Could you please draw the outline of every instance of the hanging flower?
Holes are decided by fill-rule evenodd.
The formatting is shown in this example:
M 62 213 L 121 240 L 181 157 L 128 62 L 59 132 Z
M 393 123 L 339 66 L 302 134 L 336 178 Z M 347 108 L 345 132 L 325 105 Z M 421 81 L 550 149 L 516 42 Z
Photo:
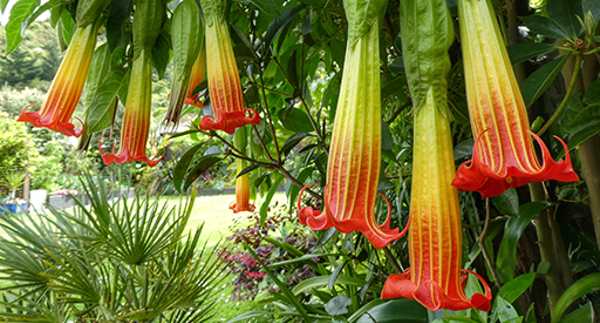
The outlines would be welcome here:
M 122 129 L 121 133 L 120 150 L 116 154 L 114 145 L 111 153 L 105 153 L 100 149 L 104 162 L 109 165 L 113 162 L 118 164 L 136 160 L 144 162 L 151 167 L 157 164 L 163 158 L 149 159 L 146 155 L 146 146 L 149 134 L 151 114 L 152 80 L 152 49 L 160 31 L 161 21 L 165 10 L 163 0 L 150 0 L 138 2 L 133 20 L 134 54 L 132 65 Z
M 206 68 L 206 52 L 204 48 L 204 43 L 202 43 L 199 53 L 198 57 L 194 63 L 192 69 L 191 74 L 190 83 L 185 103 L 190 105 L 194 105 L 200 108 L 204 107 L 203 106 L 203 102 L 198 101 L 198 93 L 193 93 L 196 87 L 204 81 L 204 77 Z
M 496 16 L 489 0 L 461 0 L 459 4 L 459 16 L 465 71 L 467 97 L 473 134 L 476 140 L 473 150 L 473 158 L 459 167 L 453 185 L 462 190 L 479 191 L 484 198 L 498 195 L 508 188 L 518 187 L 533 182 L 544 181 L 552 179 L 567 182 L 579 180 L 572 167 L 568 151 L 565 159 L 555 162 L 542 140 L 530 131 L 526 108 L 496 20 Z M 535 138 L 541 149 L 542 155 L 542 164 L 538 161 L 531 137 Z M 557 137 L 566 151 L 566 144 Z
M 433 89 L 429 93 L 424 104 L 416 113 L 414 129 L 415 134 L 410 215 L 411 221 L 409 235 L 410 268 L 400 275 L 391 275 L 385 283 L 381 297 L 385 299 L 402 297 L 416 300 L 430 310 L 446 309 L 458 311 L 473 308 L 485 311 L 491 310 L 491 290 L 485 281 L 477 274 L 466 270 L 461 271 L 462 257 L 462 233 L 460 211 L 457 190 L 451 184 L 454 174 L 453 152 L 450 127 L 448 120 L 434 104 Z M 477 293 L 468 299 L 463 289 L 469 272 L 480 279 L 485 288 L 485 295 Z
M 398 228 L 390 229 L 391 208 L 384 223 L 379 226 L 375 212 L 375 207 L 380 171 L 381 141 L 381 118 L 378 19 L 376 15 L 366 32 L 353 39 L 349 39 L 342 79 L 339 103 L 336 111 L 332 141 L 329 153 L 327 173 L 327 183 L 324 193 L 325 211 L 316 211 L 308 207 L 301 208 L 299 198 L 298 205 L 300 223 L 308 226 L 315 230 L 323 230 L 333 227 L 343 233 L 358 231 L 362 232 L 375 248 L 382 248 L 391 242 L 399 239 L 406 233 L 406 229 L 400 233 Z M 357 23 L 350 19 L 350 31 L 355 30 Z M 349 5 L 346 0 L 345 5 L 346 10 L 356 10 L 355 6 Z M 347 13 L 348 17 L 357 17 Z
M 409 244 L 410 268 L 401 274 L 389 276 L 382 291 L 381 298 L 394 298 L 403 297 L 415 300 L 433 312 L 440 309 L 457 310 L 476 309 L 486 311 L 491 310 L 491 289 L 480 276 L 470 271 L 462 270 L 462 234 L 460 210 L 457 189 L 451 185 L 454 175 L 454 161 L 451 130 L 448 118 L 447 97 L 447 77 L 450 67 L 448 50 L 454 38 L 450 15 L 447 9 L 445 0 L 402 0 L 401 5 L 401 28 L 407 36 L 403 38 L 403 50 L 408 82 L 414 109 L 414 135 Z M 468 272 L 480 279 L 485 289 L 485 294 L 477 293 L 468 298 L 464 290 Z
M 238 176 L 236 180 L 236 201 L 230 205 L 230 209 L 237 213 L 243 211 L 248 211 L 252 212 L 255 210 L 255 206 L 250 203 L 251 194 L 248 173 L 241 176 Z M 246 154 L 248 142 L 246 127 L 239 127 L 236 131 L 233 137 L 235 146 L 241 153 Z M 237 172 L 238 174 L 248 167 L 246 160 L 239 158 L 237 160 Z
M 236 178 L 236 201 L 230 205 L 230 209 L 235 213 L 246 211 L 253 212 L 255 209 L 255 205 L 250 202 L 250 192 L 249 175 L 245 174 Z M 238 172 L 240 172 L 247 167 L 245 160 L 241 159 L 237 159 L 237 166 Z
M 92 59 L 96 43 L 97 29 L 97 25 L 93 23 L 83 27 L 77 27 L 74 33 L 70 44 L 58 71 L 51 85 L 48 95 L 39 112 L 29 112 L 25 111 L 32 105 L 25 107 L 17 121 L 28 122 L 35 127 L 43 127 L 58 131 L 67 136 L 74 136 L 78 137 L 82 134 L 82 129 L 76 129 L 71 121 L 83 90 Z
M 209 91 L 213 110 L 213 116 L 204 116 L 201 120 L 199 126 L 201 130 L 222 130 L 230 134 L 234 133 L 236 128 L 249 124 L 260 125 L 260 117 L 256 111 L 248 108 L 244 108 L 240 81 L 236 62 L 225 18 L 226 0 L 202 0 L 201 2 L 204 13 L 206 30 L 205 34 L 206 52 L 208 64 L 207 74 Z

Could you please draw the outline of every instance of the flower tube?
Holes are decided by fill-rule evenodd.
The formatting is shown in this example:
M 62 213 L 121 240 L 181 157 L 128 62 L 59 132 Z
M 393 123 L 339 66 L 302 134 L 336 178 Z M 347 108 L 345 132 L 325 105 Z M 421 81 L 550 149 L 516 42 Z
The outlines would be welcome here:
M 461 271 L 462 257 L 462 233 L 460 211 L 457 190 L 451 185 L 454 175 L 454 165 L 452 140 L 449 122 L 434 103 L 433 89 L 429 90 L 423 106 L 416 112 L 414 129 L 415 135 L 413 165 L 413 173 L 410 212 L 411 221 L 409 235 L 410 268 L 400 275 L 391 275 L 385 283 L 381 297 L 385 299 L 403 297 L 416 300 L 425 307 L 433 311 L 440 309 L 457 310 L 475 309 L 487 311 L 491 308 L 491 290 L 485 281 L 478 275 L 470 271 Z M 485 295 L 477 293 L 469 298 L 465 295 L 464 289 L 467 273 L 471 273 L 481 280 L 485 288 Z
M 82 134 L 82 129 L 76 129 L 71 120 L 82 93 L 91 63 L 96 43 L 97 33 L 97 25 L 93 23 L 83 27 L 77 27 L 74 33 L 70 44 L 58 71 L 51 85 L 48 95 L 39 112 L 29 112 L 25 111 L 32 105 L 25 107 L 17 121 L 28 122 L 35 127 L 45 127 L 59 132 L 67 136 L 74 136 L 78 137 Z
M 134 53 L 128 90 L 120 143 L 120 150 L 115 154 L 114 144 L 112 153 L 105 153 L 100 149 L 104 162 L 109 165 L 113 162 L 118 164 L 136 160 L 144 162 L 151 167 L 157 164 L 163 158 L 155 159 L 149 159 L 146 155 L 146 146 L 149 134 L 151 114 L 152 80 L 152 49 L 160 31 L 161 22 L 165 9 L 162 0 L 139 1 L 134 14 L 133 26 L 134 44 Z
M 237 66 L 225 17 L 226 7 L 226 0 L 201 0 L 205 21 L 205 34 L 206 58 L 208 62 L 207 71 L 208 86 L 213 110 L 213 116 L 204 116 L 201 120 L 199 126 L 201 130 L 222 130 L 230 134 L 234 133 L 236 128 L 249 124 L 260 125 L 260 117 L 254 109 L 244 108 L 241 86 Z
M 399 232 L 398 228 L 390 229 L 390 212 L 382 226 L 377 223 L 375 208 L 380 171 L 381 145 L 381 113 L 379 59 L 379 18 L 375 15 L 364 33 L 349 38 L 342 79 L 339 101 L 336 112 L 327 170 L 327 183 L 324 194 L 324 211 L 317 211 L 308 207 L 300 208 L 300 198 L 298 204 L 300 223 L 316 230 L 323 230 L 333 227 L 343 233 L 358 231 L 363 233 L 375 248 L 382 248 L 391 242 L 400 239 L 407 231 Z M 361 25 L 366 25 L 357 16 L 348 13 L 350 35 Z M 348 0 L 344 2 L 347 11 L 356 10 L 356 4 Z M 371 6 L 382 6 L 380 2 L 372 1 Z M 373 8 L 374 13 L 380 11 Z
M 254 212 L 255 206 L 250 201 L 250 190 L 249 175 L 245 174 L 236 178 L 236 201 L 230 205 L 230 209 L 235 213 L 246 211 Z M 239 127 L 234 135 L 234 142 L 237 149 L 243 153 L 246 154 L 247 138 L 247 133 L 245 127 Z M 244 170 L 247 166 L 246 160 L 239 158 L 237 160 L 237 172 L 238 174 Z
M 572 167 L 568 151 L 565 159 L 555 162 L 543 141 L 530 130 L 526 108 L 494 14 L 493 8 L 489 0 L 460 0 L 458 4 L 467 96 L 470 118 L 475 142 L 472 160 L 464 163 L 459 167 L 453 185 L 462 190 L 479 191 L 485 197 L 497 196 L 507 189 L 524 185 L 531 182 L 545 181 L 552 179 L 567 182 L 579 180 Z M 538 161 L 531 137 L 535 139 L 539 145 L 542 153 L 542 164 Z M 568 146 L 556 136 L 566 151 Z

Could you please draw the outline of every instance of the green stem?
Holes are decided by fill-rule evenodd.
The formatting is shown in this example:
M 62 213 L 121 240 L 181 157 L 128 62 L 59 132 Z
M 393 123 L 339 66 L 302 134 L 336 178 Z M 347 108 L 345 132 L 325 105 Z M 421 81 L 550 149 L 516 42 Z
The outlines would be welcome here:
M 503 287 L 502 286 L 494 264 L 485 246 L 485 238 L 489 229 L 490 219 L 491 221 L 490 208 L 490 198 L 485 198 L 486 208 L 486 218 L 484 228 L 480 236 L 478 237 L 477 242 L 479 246 L 485 261 L 492 275 L 495 284 L 499 290 Z
M 537 133 L 538 137 L 539 136 L 543 135 L 550 126 L 558 117 L 562 111 L 570 97 L 572 93 L 578 78 L 581 67 L 581 63 L 584 55 L 578 54 L 576 60 L 572 77 L 568 89 L 567 87 L 567 92 L 560 105 L 552 116 L 546 123 Z

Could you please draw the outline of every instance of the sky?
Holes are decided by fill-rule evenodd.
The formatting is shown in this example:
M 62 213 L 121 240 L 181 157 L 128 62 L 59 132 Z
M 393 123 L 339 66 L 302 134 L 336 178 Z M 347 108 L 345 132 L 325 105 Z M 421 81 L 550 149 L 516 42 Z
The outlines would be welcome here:
M 8 4 L 5 11 L 0 15 L 0 24 L 4 26 L 5 26 L 8 21 L 12 7 L 17 0 L 9 0 Z M 49 17 L 49 11 L 47 11 L 39 17 L 38 18 L 37 20 L 43 20 Z M 47 0 L 41 0 L 41 5 L 49 1 Z

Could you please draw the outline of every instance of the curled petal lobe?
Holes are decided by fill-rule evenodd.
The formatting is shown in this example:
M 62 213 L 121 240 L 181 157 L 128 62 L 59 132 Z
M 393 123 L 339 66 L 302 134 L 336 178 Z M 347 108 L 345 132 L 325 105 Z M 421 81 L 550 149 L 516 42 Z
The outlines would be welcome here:
M 323 230 L 333 227 L 343 233 L 358 231 L 364 234 L 375 248 L 383 248 L 388 244 L 401 238 L 407 232 L 390 228 L 390 212 L 383 224 L 379 224 L 375 212 L 375 205 L 379 180 L 381 147 L 381 118 L 378 23 L 375 23 L 367 32 L 359 37 L 354 44 L 348 44 L 338 106 L 336 112 L 327 170 L 327 183 L 324 193 L 324 211 L 317 211 L 310 208 L 299 208 L 299 221 L 315 230 Z
M 530 131 L 526 108 L 498 26 L 493 8 L 489 0 L 460 0 L 458 4 L 465 72 L 466 91 L 473 134 L 476 139 L 472 160 L 460 165 L 453 185 L 460 189 L 480 192 L 483 197 L 497 196 L 507 189 L 521 186 L 533 182 L 552 180 L 565 181 L 577 181 L 578 177 L 571 165 L 568 152 L 565 159 L 555 163 L 544 143 Z M 538 143 L 542 152 L 542 163 L 540 163 L 534 150 L 532 136 Z
M 85 27 L 77 27 L 60 67 L 53 81 L 47 96 L 39 112 L 26 111 L 29 106 L 23 110 L 17 121 L 28 122 L 35 127 L 45 127 L 62 133 L 67 136 L 74 136 L 79 137 L 84 130 L 76 128 L 71 122 L 73 114 L 81 96 L 89 70 L 95 48 L 97 31 L 96 24 L 90 24 Z

